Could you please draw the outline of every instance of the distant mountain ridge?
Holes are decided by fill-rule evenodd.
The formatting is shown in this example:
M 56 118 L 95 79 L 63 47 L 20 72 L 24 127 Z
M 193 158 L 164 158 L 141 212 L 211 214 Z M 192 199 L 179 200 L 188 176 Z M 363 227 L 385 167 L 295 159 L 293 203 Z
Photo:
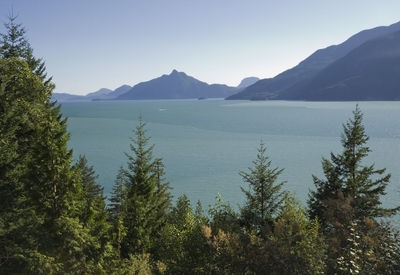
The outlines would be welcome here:
M 261 80 L 257 77 L 246 77 L 248 78 L 244 78 L 237 87 L 238 89 L 242 89 L 247 88 L 247 87 L 252 85 L 258 81 Z
M 177 70 L 173 70 L 169 75 L 163 75 L 160 77 L 144 82 L 142 82 L 132 87 L 128 85 L 123 85 L 113 91 L 109 89 L 103 88 L 95 92 L 89 93 L 85 96 L 68 94 L 66 93 L 53 93 L 53 100 L 57 100 L 58 102 L 79 101 L 117 100 L 166 99 L 213 98 L 225 98 L 245 88 L 258 80 L 256 77 L 250 77 L 243 79 L 238 87 L 232 87 L 222 84 L 208 84 L 192 77 L 183 72 L 178 72 Z
M 245 99 L 258 100 L 291 98 L 288 95 L 288 90 L 300 85 L 311 80 L 314 77 L 322 70 L 337 60 L 345 56 L 351 51 L 368 41 L 393 32 L 400 31 L 400 22 L 399 22 L 386 27 L 379 27 L 362 31 L 351 37 L 344 42 L 338 45 L 330 46 L 326 48 L 318 50 L 296 66 L 279 74 L 273 78 L 263 79 L 248 87 L 227 99 Z M 280 96 L 284 94 L 287 96 Z
M 180 99 L 203 98 L 224 98 L 230 96 L 238 91 L 236 87 L 232 87 L 222 84 L 208 84 L 192 77 L 183 72 L 179 72 L 174 69 L 170 74 L 159 77 L 146 82 L 142 82 L 134 86 L 127 92 L 117 97 L 116 100 L 132 100 L 155 99 Z
M 322 101 L 339 101 L 386 100 L 400 100 L 400 31 L 393 33 L 384 35 L 366 42 L 343 57 L 337 60 L 322 70 L 314 77 L 310 80 L 292 87 L 279 95 L 278 99 L 295 100 Z
M 139 83 L 132 87 L 124 85 L 112 91 L 104 88 L 84 96 L 73 95 L 62 93 L 53 93 L 53 99 L 60 102 L 67 101 L 123 100 L 182 99 L 192 99 L 219 98 L 249 100 L 312 100 L 326 101 L 363 100 L 400 100 L 400 47 L 400 22 L 387 26 L 362 31 L 352 36 L 342 43 L 318 50 L 294 67 L 281 73 L 274 77 L 260 80 L 255 77 L 249 77 L 242 80 L 238 87 L 232 87 L 222 84 L 208 84 L 184 73 L 176 70 L 151 80 Z
M 59 102 L 81 101 L 107 100 L 109 100 L 115 98 L 131 89 L 131 86 L 127 85 L 123 85 L 114 90 L 109 89 L 105 88 L 102 88 L 95 92 L 89 93 L 85 96 L 81 95 L 76 95 L 65 93 L 53 93 L 52 95 L 52 99 L 53 101 L 57 100 Z

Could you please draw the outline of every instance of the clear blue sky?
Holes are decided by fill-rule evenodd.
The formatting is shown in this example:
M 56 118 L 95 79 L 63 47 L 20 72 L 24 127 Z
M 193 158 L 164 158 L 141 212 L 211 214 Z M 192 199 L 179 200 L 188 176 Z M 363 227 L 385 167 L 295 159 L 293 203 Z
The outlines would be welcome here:
M 113 89 L 123 84 L 133 85 L 168 73 L 173 69 L 184 72 L 208 83 L 223 83 L 236 86 L 243 77 L 256 76 L 262 78 L 271 77 L 295 65 L 317 49 L 342 42 L 350 36 L 361 30 L 383 25 L 389 25 L 400 20 L 400 0 L 336 0 L 332 1 L 312 0 L 259 0 L 157 0 L 70 0 L 66 1 L 44 0 L 0 0 L 0 15 L 3 22 L 7 22 L 7 16 L 12 8 L 28 31 L 28 36 L 36 56 L 44 58 L 49 72 L 53 77 L 57 87 L 55 91 L 82 94 L 104 87 Z M 0 31 L 4 32 L 4 27 L 0 26 Z

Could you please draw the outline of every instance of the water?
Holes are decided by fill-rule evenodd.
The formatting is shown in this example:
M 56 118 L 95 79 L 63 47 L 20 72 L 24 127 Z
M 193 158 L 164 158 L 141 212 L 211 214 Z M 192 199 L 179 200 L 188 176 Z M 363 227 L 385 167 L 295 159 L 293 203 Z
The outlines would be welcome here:
M 309 189 L 313 187 L 312 174 L 322 176 L 321 157 L 329 157 L 330 152 L 341 152 L 340 138 L 343 123 L 352 116 L 352 111 L 355 107 L 355 102 L 299 102 L 277 101 L 256 102 L 213 100 L 193 100 L 171 101 L 159 101 L 84 102 L 76 103 L 63 103 L 62 109 L 63 114 L 68 117 L 68 129 L 71 134 L 70 147 L 74 149 L 74 156 L 84 153 L 99 175 L 99 181 L 104 187 L 106 196 L 110 193 L 117 171 L 121 165 L 125 165 L 127 160 L 123 152 L 129 151 L 130 137 L 140 114 L 147 123 L 148 134 L 155 145 L 155 156 L 163 158 L 166 168 L 166 177 L 170 183 L 175 198 L 185 192 L 194 204 L 198 199 L 206 206 L 213 204 L 218 192 L 235 207 L 243 201 L 244 197 L 240 189 L 243 184 L 238 173 L 251 165 L 256 156 L 256 150 L 261 140 L 265 143 L 273 165 L 285 169 L 279 180 L 286 181 L 285 188 L 294 192 L 297 198 L 305 203 Z M 372 150 L 366 163 L 375 163 L 377 168 L 385 168 L 393 175 L 384 202 L 385 206 L 400 205 L 400 102 L 361 102 L 360 106 L 365 115 L 364 120 L 367 133 L 370 137 L 369 145 Z

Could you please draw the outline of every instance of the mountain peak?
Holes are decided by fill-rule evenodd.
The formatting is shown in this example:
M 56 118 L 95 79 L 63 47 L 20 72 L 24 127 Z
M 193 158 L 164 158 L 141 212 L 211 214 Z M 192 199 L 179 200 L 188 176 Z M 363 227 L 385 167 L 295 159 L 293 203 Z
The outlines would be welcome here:
M 243 79 L 237 87 L 237 88 L 242 89 L 243 89 L 254 84 L 255 83 L 259 80 L 261 80 L 257 77 L 247 77 Z
M 183 72 L 179 72 L 175 69 L 168 75 L 165 74 L 157 78 L 145 82 L 137 83 L 132 89 L 116 98 L 119 100 L 162 99 L 187 99 L 210 98 L 224 98 L 231 95 L 236 92 L 236 88 L 220 84 L 208 84 L 192 77 Z

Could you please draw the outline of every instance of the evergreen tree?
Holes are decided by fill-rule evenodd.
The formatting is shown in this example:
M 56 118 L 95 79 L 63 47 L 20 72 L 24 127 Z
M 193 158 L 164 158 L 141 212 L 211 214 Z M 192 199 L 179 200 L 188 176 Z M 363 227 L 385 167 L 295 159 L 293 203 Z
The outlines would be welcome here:
M 316 190 L 310 193 L 308 202 L 310 217 L 317 217 L 321 223 L 328 245 L 328 273 L 342 272 L 344 261 L 349 253 L 354 252 L 355 247 L 349 247 L 355 243 L 348 241 L 357 236 L 361 238 L 360 243 L 365 244 L 357 248 L 361 250 L 359 254 L 361 258 L 356 261 L 365 263 L 369 262 L 372 257 L 371 251 L 379 252 L 379 246 L 384 245 L 378 240 L 378 236 L 373 234 L 375 226 L 379 226 L 376 219 L 382 217 L 388 217 L 397 212 L 399 208 L 388 209 L 381 206 L 381 196 L 385 195 L 385 189 L 390 179 L 390 174 L 385 174 L 385 169 L 375 169 L 375 165 L 365 165 L 365 159 L 371 150 L 366 144 L 369 138 L 365 133 L 365 129 L 362 123 L 363 116 L 358 106 L 353 112 L 353 118 L 343 125 L 344 132 L 342 139 L 343 152 L 339 154 L 331 153 L 330 160 L 322 159 L 322 166 L 326 179 L 322 180 L 313 175 Z M 357 268 L 365 266 L 357 264 Z M 363 272 L 371 269 L 367 268 Z
M 289 196 L 285 201 L 284 207 L 282 212 L 276 220 L 272 233 L 267 242 L 263 242 L 262 249 L 268 258 L 264 266 L 272 274 L 323 274 L 325 270 L 326 247 L 323 236 L 320 232 L 320 226 L 317 219 L 310 220 L 304 208 L 293 197 Z
M 89 234 L 95 239 L 94 246 L 87 250 L 85 253 L 97 262 L 97 264 L 102 264 L 105 268 L 107 257 L 112 257 L 109 234 L 110 228 L 108 221 L 108 213 L 106 210 L 105 198 L 103 195 L 103 187 L 96 183 L 97 176 L 93 167 L 94 166 L 89 166 L 85 156 L 79 156 L 78 160 L 74 168 L 80 172 L 82 187 L 82 193 L 84 204 L 81 211 L 80 220 L 85 228 L 89 229 Z
M 120 179 L 125 186 L 123 188 L 124 200 L 120 203 L 124 206 L 123 213 L 123 225 L 126 230 L 126 234 L 121 243 L 121 256 L 126 259 L 130 255 L 137 255 L 150 252 L 154 244 L 154 240 L 158 238 L 162 228 L 166 223 L 166 216 L 170 203 L 170 196 L 168 192 L 168 184 L 163 182 L 163 171 L 161 158 L 153 159 L 153 151 L 154 145 L 148 145 L 149 139 L 145 134 L 145 124 L 140 117 L 139 123 L 134 132 L 135 135 L 130 146 L 132 155 L 126 153 L 128 160 L 128 165 L 127 169 L 122 169 L 120 173 Z
M 327 206 L 326 202 L 330 199 L 336 199 L 339 191 L 343 193 L 344 197 L 349 197 L 353 200 L 351 205 L 354 209 L 354 218 L 361 221 L 365 218 L 374 218 L 390 216 L 397 212 L 399 208 L 388 209 L 381 206 L 381 196 L 385 195 L 385 189 L 390 180 L 390 174 L 385 174 L 386 169 L 375 169 L 374 164 L 370 165 L 364 165 L 364 159 L 371 150 L 366 144 L 369 138 L 365 133 L 365 129 L 362 123 L 363 116 L 357 104 L 356 108 L 353 112 L 353 117 L 343 126 L 344 132 L 342 139 L 343 153 L 336 155 L 331 152 L 331 160 L 323 159 L 322 164 L 326 180 L 321 180 L 314 176 L 314 183 L 316 187 L 316 191 L 311 191 L 309 201 L 310 213 L 312 217 L 318 217 L 321 221 L 325 222 L 324 214 L 327 210 Z
M 257 159 L 253 162 L 254 168 L 249 167 L 249 172 L 239 172 L 245 182 L 249 184 L 249 189 L 247 190 L 241 187 L 246 196 L 246 204 L 241 210 L 241 218 L 244 225 L 249 228 L 254 228 L 258 233 L 266 226 L 272 225 L 273 220 L 280 210 L 285 197 L 285 192 L 281 191 L 282 186 L 285 182 L 276 183 L 279 176 L 283 171 L 283 169 L 275 168 L 271 168 L 271 162 L 265 154 L 266 152 L 266 148 L 262 142 L 258 149 Z
M 85 224 L 88 222 L 95 217 L 92 216 L 102 213 L 102 216 L 106 214 L 105 207 L 105 197 L 103 196 L 103 192 L 104 188 L 95 182 L 98 177 L 93 167 L 94 166 L 88 166 L 87 160 L 85 156 L 79 156 L 77 163 L 75 164 L 75 168 L 80 172 L 81 180 L 82 184 L 83 194 L 85 198 L 86 205 L 84 209 L 82 220 Z
M 45 114 L 43 103 L 46 99 L 47 92 L 43 87 L 40 80 L 33 74 L 27 64 L 17 58 L 0 59 L 0 128 L 0 150 L 3 154 L 0 163 L 0 218 L 1 222 L 0 237 L 4 252 L 1 271 L 5 273 L 21 270 L 30 270 L 40 269 L 39 265 L 44 262 L 51 263 L 55 258 L 44 256 L 38 249 L 38 239 L 34 236 L 40 234 L 44 216 L 38 213 L 34 204 L 37 199 L 30 190 L 33 181 L 31 175 L 36 165 L 33 161 L 35 148 L 38 144 L 37 133 L 42 129 L 38 122 L 42 122 Z
M 203 228 L 205 221 L 205 217 L 194 213 L 189 200 L 185 194 L 178 198 L 176 204 L 168 215 L 168 222 L 161 232 L 162 233 L 156 244 L 156 251 L 157 259 L 166 265 L 166 274 L 204 274 L 208 271 L 209 264 L 211 261 L 211 251 L 203 233 Z
M 35 58 L 33 54 L 33 50 L 29 42 L 25 36 L 26 32 L 25 28 L 20 24 L 16 22 L 17 16 L 12 15 L 8 17 L 9 21 L 3 25 L 6 27 L 6 33 L 0 35 L 0 58 L 9 58 L 16 57 L 26 61 L 29 65 L 32 71 L 39 76 L 39 78 L 43 81 L 45 85 L 51 85 L 51 78 L 47 78 L 46 68 L 44 63 L 42 59 Z
M 112 226 L 112 233 L 113 243 L 118 255 L 118 259 L 122 258 L 121 257 L 121 245 L 122 241 L 125 236 L 126 230 L 123 223 L 124 219 L 124 215 L 126 212 L 125 204 L 126 202 L 126 180 L 124 176 L 124 170 L 121 166 L 117 175 L 112 191 L 110 201 L 108 208 L 110 215 L 110 219 Z
M 209 224 L 211 228 L 211 232 L 213 236 L 217 235 L 220 230 L 226 233 L 238 232 L 241 230 L 240 223 L 238 215 L 232 208 L 229 203 L 224 200 L 220 193 L 216 198 L 216 202 L 214 206 L 210 207 L 208 212 L 209 214 L 210 220 Z
M 65 120 L 60 113 L 60 107 L 50 102 L 51 95 L 54 85 L 48 79 L 44 81 L 45 75 L 38 71 L 41 67 L 33 66 L 33 61 L 41 63 L 31 56 L 32 51 L 25 39 L 23 27 L 15 24 L 15 17 L 7 26 L 8 33 L 2 36 L 0 62 L 0 151 L 2 155 L 0 163 L 0 241 L 2 248 L 0 254 L 0 273 L 30 273 L 34 274 L 55 273 L 95 273 L 101 271 L 104 265 L 100 259 L 99 252 L 103 253 L 105 249 L 99 249 L 98 237 L 94 237 L 93 226 L 86 226 L 82 216 L 87 206 L 79 170 L 72 165 L 72 151 L 67 148 L 68 136 Z

